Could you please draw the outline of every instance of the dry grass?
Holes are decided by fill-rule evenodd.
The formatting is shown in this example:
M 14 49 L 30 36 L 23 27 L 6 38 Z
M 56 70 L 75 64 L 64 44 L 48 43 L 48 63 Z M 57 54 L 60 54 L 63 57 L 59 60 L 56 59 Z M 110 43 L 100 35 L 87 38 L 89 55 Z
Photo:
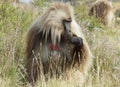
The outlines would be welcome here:
M 9 3 L 3 3 L 5 4 L 0 3 L 0 87 L 27 87 L 27 82 L 23 73 L 25 70 L 24 66 L 25 64 L 25 52 L 24 54 L 25 46 L 25 38 L 27 30 L 31 23 L 39 14 L 39 11 L 38 13 L 34 13 L 30 11 L 24 11 L 19 8 L 15 8 L 14 6 Z M 90 18 L 86 15 L 85 15 L 87 12 L 87 8 L 83 6 L 80 7 L 82 8 L 75 7 L 75 11 L 78 22 L 82 23 L 85 27 L 86 28 L 85 33 L 87 39 L 91 48 L 92 52 L 94 56 L 94 60 L 92 68 L 89 73 L 86 82 L 83 86 L 84 87 L 119 87 L 120 85 L 120 24 L 119 24 L 114 28 L 107 28 L 92 18 Z M 52 79 L 47 82 L 38 82 L 38 86 L 36 87 L 80 87 L 73 81 L 66 81 L 62 79 Z M 86 26 L 88 21 L 92 23 L 88 26 Z M 79 15 L 76 14 L 80 13 L 79 14 Z

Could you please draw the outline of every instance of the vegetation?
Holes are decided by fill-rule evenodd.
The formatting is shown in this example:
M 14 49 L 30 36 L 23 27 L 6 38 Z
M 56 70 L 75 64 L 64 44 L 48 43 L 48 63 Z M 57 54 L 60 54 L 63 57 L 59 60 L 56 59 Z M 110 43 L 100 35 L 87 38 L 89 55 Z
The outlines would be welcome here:
M 39 14 L 43 11 L 40 10 L 44 8 L 46 4 L 46 0 L 40 1 L 37 5 L 37 2 L 33 3 L 38 6 L 39 4 L 40 12 L 38 9 L 36 13 L 28 9 L 26 11 L 26 7 L 22 7 L 25 9 L 21 9 L 20 5 L 17 7 L 7 0 L 6 2 L 2 3 L 0 3 L 0 87 L 26 87 L 28 86 L 28 82 L 26 81 L 25 74 L 26 71 L 24 67 L 25 65 L 25 39 L 27 31 L 33 20 L 37 18 Z M 79 4 L 81 5 L 74 6 L 75 11 L 75 15 L 78 22 L 79 23 L 84 27 L 83 31 L 87 39 L 94 57 L 93 65 L 92 68 L 89 73 L 86 82 L 83 86 L 84 87 L 119 87 L 120 85 L 120 24 L 115 24 L 117 25 L 113 28 L 108 28 L 103 25 L 99 23 L 99 19 L 95 19 L 87 15 L 88 13 L 88 7 L 84 4 Z M 46 82 L 38 82 L 38 87 L 80 87 L 76 84 L 74 84 L 74 81 L 65 81 L 62 79 L 51 79 L 50 81 Z M 36 6 L 31 10 L 35 10 Z M 26 5 L 21 5 L 24 6 L 28 6 Z

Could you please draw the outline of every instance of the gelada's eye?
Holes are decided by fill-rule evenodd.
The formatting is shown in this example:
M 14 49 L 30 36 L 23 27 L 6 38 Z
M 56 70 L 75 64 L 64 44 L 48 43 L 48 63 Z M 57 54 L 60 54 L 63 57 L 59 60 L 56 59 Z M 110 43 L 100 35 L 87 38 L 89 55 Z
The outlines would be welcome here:
M 72 20 L 71 18 L 68 18 L 64 21 L 69 22 L 73 21 Z
M 68 19 L 64 19 L 63 22 L 64 23 L 71 23 L 72 21 L 72 19 L 70 18 L 66 18 Z

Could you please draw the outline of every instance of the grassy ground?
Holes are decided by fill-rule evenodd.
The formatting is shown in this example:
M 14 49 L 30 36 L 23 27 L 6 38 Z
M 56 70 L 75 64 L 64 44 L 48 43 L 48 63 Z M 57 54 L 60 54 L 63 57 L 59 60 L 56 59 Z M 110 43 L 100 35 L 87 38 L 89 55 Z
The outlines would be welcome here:
M 26 87 L 27 82 L 23 74 L 25 71 L 24 64 L 25 66 L 25 52 L 24 54 L 25 46 L 25 41 L 26 33 L 28 28 L 31 24 L 34 19 L 38 17 L 38 16 L 41 12 L 42 7 L 46 4 L 43 2 L 39 4 L 40 6 L 40 10 L 36 10 L 38 11 L 36 13 L 32 11 L 29 9 L 22 9 L 18 7 L 17 8 L 10 3 L 9 2 L 4 3 L 5 4 L 0 3 L 0 87 Z M 115 24 L 117 25 L 113 28 L 107 28 L 101 24 L 100 24 L 98 20 L 94 20 L 94 19 L 87 16 L 88 9 L 84 4 L 74 8 L 77 21 L 82 24 L 85 28 L 84 30 L 85 32 L 84 33 L 90 46 L 92 52 L 94 56 L 94 59 L 92 68 L 89 73 L 86 82 L 83 86 L 84 87 L 120 87 L 120 24 Z M 80 87 L 76 84 L 74 84 L 74 81 L 66 81 L 59 79 L 51 79 L 51 80 L 46 83 L 47 82 L 38 83 L 38 87 Z M 37 11 L 35 10 L 37 9 L 32 9 L 33 10 Z

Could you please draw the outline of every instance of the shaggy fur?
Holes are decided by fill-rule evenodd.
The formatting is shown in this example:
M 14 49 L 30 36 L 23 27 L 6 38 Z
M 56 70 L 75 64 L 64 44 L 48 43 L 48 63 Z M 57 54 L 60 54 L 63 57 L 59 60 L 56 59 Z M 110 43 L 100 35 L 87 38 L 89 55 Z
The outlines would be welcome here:
M 73 10 L 69 3 L 63 3 L 57 2 L 55 3 L 54 3 L 35 21 L 30 28 L 27 37 L 27 46 L 26 50 L 27 60 L 27 68 L 28 78 L 31 83 L 34 83 L 41 75 L 45 75 L 45 78 L 51 77 L 56 76 L 54 77 L 59 77 L 59 76 L 64 74 L 67 70 L 69 73 L 69 69 L 77 67 L 75 68 L 80 71 L 83 75 L 86 75 L 91 64 L 92 63 L 91 52 L 85 38 L 84 37 L 82 33 L 81 28 L 77 23 L 75 20 Z M 70 26 L 70 28 L 71 36 L 74 37 L 82 38 L 83 44 L 82 46 L 78 46 L 67 41 L 63 36 L 66 35 L 64 30 L 63 21 L 63 20 L 67 20 L 65 19 L 70 19 L 72 20 Z M 52 50 L 48 48 L 52 46 L 49 44 L 51 44 L 55 45 L 55 49 Z
M 89 15 L 92 16 L 97 17 L 95 18 L 100 18 L 102 23 L 107 26 L 112 26 L 110 25 L 115 26 L 113 25 L 114 21 L 114 13 L 112 3 L 108 0 L 97 0 L 92 6 L 89 12 Z

